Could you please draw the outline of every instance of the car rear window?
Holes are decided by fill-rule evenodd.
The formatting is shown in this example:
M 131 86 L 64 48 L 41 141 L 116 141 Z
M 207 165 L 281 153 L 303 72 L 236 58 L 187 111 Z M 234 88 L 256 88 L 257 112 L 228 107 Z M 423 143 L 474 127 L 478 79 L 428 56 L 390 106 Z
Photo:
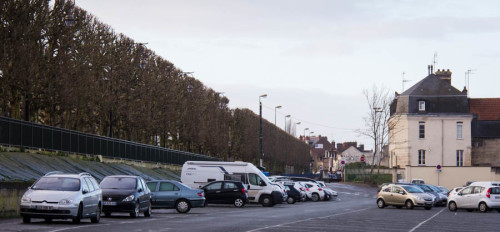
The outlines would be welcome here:
M 80 189 L 80 180 L 76 178 L 60 177 L 43 177 L 37 181 L 33 186 L 32 189 L 35 190 L 44 190 L 65 191 L 79 191 Z
M 225 182 L 224 187 L 226 189 L 234 189 L 238 188 L 235 183 L 231 182 Z
M 500 194 L 500 187 L 493 187 L 495 188 L 491 188 L 490 193 L 491 194 Z
M 103 189 L 136 189 L 137 181 L 137 179 L 133 177 L 107 177 L 100 183 L 100 187 Z

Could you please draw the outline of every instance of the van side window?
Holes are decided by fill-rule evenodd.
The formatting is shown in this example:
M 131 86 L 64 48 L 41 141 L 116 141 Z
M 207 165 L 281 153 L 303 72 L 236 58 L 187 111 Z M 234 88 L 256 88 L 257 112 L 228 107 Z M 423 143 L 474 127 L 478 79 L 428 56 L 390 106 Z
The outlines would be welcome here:
M 253 173 L 249 173 L 248 175 L 249 179 L 249 183 L 253 185 L 259 185 L 261 180 L 261 179 L 258 175 Z
M 233 173 L 233 175 L 238 175 L 242 178 L 239 180 L 245 184 L 248 184 L 247 176 L 246 173 Z

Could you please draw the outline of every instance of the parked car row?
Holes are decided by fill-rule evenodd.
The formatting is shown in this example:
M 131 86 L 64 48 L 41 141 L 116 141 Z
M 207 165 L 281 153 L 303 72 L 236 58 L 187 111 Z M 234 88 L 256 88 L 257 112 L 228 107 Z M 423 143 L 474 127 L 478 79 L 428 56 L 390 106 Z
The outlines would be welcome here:
M 337 192 L 327 188 L 324 183 L 305 178 L 284 178 L 277 182 L 272 182 L 258 169 L 250 163 L 238 162 L 219 162 L 189 161 L 184 164 L 180 182 L 169 180 L 156 180 L 146 182 L 141 176 L 121 175 L 106 176 L 99 184 L 89 173 L 71 174 L 59 172 L 51 172 L 38 179 L 26 192 L 23 196 L 20 205 L 20 211 L 24 223 L 30 223 L 32 218 L 42 218 L 48 221 L 55 219 L 70 219 L 75 223 L 79 223 L 81 219 L 88 218 L 94 223 L 98 223 L 102 213 L 108 217 L 115 213 L 127 213 L 134 218 L 142 214 L 146 217 L 151 217 L 153 209 L 174 209 L 180 213 L 188 213 L 191 208 L 204 207 L 208 204 L 232 204 L 237 208 L 243 207 L 248 203 L 259 203 L 266 207 L 270 207 L 285 202 L 291 204 L 308 199 L 313 201 L 328 200 L 337 197 Z
M 422 179 L 420 182 L 408 183 L 386 183 L 381 185 L 377 194 L 377 207 L 382 208 L 389 206 L 395 206 L 400 209 L 404 206 L 409 209 L 416 207 L 423 207 L 428 210 L 435 206 L 447 206 L 450 211 L 456 211 L 459 209 L 465 209 L 468 211 L 472 211 L 476 209 L 482 212 L 486 212 L 491 209 L 495 209 L 500 213 L 500 182 L 475 182 L 469 183 L 464 187 L 455 187 L 451 191 L 444 187 L 425 184 Z

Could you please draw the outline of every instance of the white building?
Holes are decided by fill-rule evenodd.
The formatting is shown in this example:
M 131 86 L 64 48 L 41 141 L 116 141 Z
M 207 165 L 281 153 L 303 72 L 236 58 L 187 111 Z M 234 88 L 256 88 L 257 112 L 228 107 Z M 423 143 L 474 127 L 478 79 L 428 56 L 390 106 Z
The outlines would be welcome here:
M 395 126 L 390 128 L 389 143 L 390 166 L 398 166 L 402 168 L 406 166 L 471 166 L 471 126 L 472 116 L 469 112 L 469 105 L 466 89 L 460 91 L 451 85 L 451 71 L 439 70 L 435 74 L 430 74 L 419 82 L 398 96 L 391 105 L 391 121 Z

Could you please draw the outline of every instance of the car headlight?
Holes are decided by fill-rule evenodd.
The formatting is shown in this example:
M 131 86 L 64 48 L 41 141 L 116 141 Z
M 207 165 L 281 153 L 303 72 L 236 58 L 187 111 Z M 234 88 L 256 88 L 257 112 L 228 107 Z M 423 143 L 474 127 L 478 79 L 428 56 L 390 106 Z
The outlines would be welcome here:
M 135 199 L 135 196 L 133 195 L 131 195 L 129 196 L 122 200 L 126 202 L 128 201 L 131 201 Z
M 73 203 L 73 200 L 69 199 L 63 199 L 59 201 L 59 204 L 62 205 L 68 205 Z
M 415 198 L 419 201 L 424 201 L 424 199 L 422 197 L 418 196 Z
M 27 197 L 24 197 L 21 199 L 21 203 L 31 203 L 31 198 Z

